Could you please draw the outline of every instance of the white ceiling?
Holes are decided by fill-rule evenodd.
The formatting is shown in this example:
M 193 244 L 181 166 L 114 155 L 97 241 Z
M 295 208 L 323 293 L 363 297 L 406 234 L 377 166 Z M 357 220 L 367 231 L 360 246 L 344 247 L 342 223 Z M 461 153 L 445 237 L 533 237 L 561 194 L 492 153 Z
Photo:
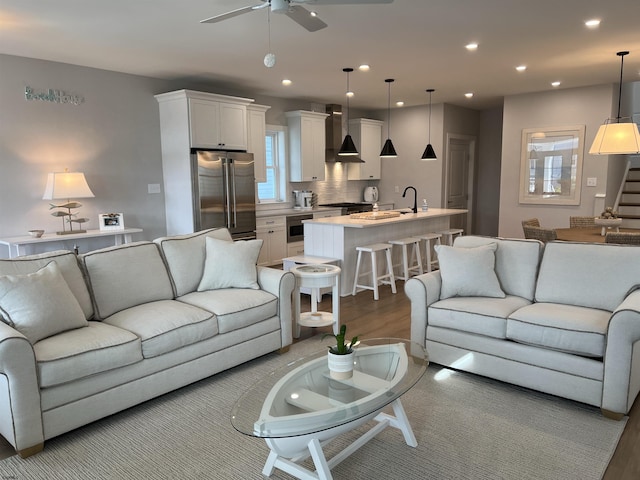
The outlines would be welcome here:
M 301 98 L 320 103 L 345 103 L 346 77 L 341 68 L 369 63 L 371 71 L 351 73 L 352 107 L 367 109 L 387 108 L 387 78 L 396 78 L 391 87 L 392 101 L 403 100 L 406 105 L 427 104 L 426 88 L 436 89 L 432 100 L 480 109 L 499 104 L 504 95 L 550 90 L 550 81 L 561 80 L 563 88 L 619 82 L 620 59 L 615 52 L 628 49 L 631 53 L 625 59 L 625 81 L 640 81 L 640 0 L 395 0 L 392 4 L 308 6 L 329 26 L 312 34 L 284 15 L 271 14 L 271 49 L 277 56 L 277 65 L 270 70 L 262 64 L 268 49 L 267 9 L 256 10 L 215 24 L 200 24 L 203 19 L 261 1 L 255 0 L 2 0 L 0 7 L 0 53 L 43 59 L 165 79 L 213 82 L 226 87 L 273 97 Z M 598 30 L 586 29 L 584 21 L 593 17 L 603 20 Z M 469 53 L 463 46 L 472 41 L 480 43 L 477 52 Z M 514 71 L 519 63 L 529 66 L 525 74 Z M 286 77 L 295 82 L 289 87 L 282 87 L 281 80 Z M 463 95 L 470 91 L 476 95 L 469 101 Z

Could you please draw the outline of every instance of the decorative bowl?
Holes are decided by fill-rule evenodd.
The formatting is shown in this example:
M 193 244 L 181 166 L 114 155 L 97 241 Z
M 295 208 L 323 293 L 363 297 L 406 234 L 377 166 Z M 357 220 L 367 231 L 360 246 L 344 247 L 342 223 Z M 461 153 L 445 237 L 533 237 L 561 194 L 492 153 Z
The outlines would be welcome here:
M 45 230 L 29 230 L 28 232 L 30 236 L 37 238 L 39 238 L 43 235 L 44 231 Z

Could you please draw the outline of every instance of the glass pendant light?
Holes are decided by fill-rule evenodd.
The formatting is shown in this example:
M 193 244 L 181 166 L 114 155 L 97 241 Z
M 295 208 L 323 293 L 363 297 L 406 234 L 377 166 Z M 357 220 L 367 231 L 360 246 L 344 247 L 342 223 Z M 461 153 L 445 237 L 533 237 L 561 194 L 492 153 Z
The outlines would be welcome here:
M 589 153 L 595 155 L 626 154 L 640 154 L 640 133 L 636 124 L 632 122 L 630 117 L 620 117 L 622 90 L 624 56 L 630 53 L 627 51 L 616 52 L 621 58 L 620 79 L 617 117 L 613 119 L 608 118 L 605 122 L 599 129 L 594 140 Z M 621 122 L 624 118 L 625 122 Z
M 428 135 L 428 143 L 425 150 L 422 155 L 421 160 L 433 160 L 437 159 L 435 152 L 430 142 L 431 124 L 431 112 L 432 106 L 431 95 L 436 90 L 432 89 L 427 89 L 426 92 L 429 93 L 429 112 Z
M 358 152 L 352 139 L 349 133 L 349 98 L 351 94 L 349 87 L 349 73 L 353 72 L 353 68 L 343 68 L 343 70 L 347 75 L 347 134 L 344 139 L 340 149 L 338 153 L 339 156 L 357 156 Z
M 388 131 L 387 138 L 380 154 L 380 158 L 396 158 L 397 156 L 396 151 L 390 138 L 390 87 L 392 82 L 394 82 L 394 79 L 385 79 L 385 81 L 388 85 L 388 116 L 387 123 Z

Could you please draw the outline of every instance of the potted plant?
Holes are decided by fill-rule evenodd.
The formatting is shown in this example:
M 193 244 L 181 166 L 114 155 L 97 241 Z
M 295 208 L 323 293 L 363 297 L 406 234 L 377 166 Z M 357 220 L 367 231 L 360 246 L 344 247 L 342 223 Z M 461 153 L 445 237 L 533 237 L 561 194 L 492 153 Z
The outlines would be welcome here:
M 331 377 L 337 379 L 347 379 L 352 377 L 355 353 L 353 349 L 359 338 L 355 335 L 349 343 L 345 343 L 346 333 L 347 326 L 343 324 L 338 334 L 327 334 L 323 335 L 323 339 L 327 336 L 333 336 L 336 340 L 336 346 L 328 346 L 328 364 Z

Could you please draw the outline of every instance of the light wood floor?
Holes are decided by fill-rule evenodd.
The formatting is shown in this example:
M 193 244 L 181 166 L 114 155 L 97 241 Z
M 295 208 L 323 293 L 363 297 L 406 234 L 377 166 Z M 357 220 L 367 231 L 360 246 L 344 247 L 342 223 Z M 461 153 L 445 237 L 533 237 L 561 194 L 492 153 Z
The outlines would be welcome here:
M 373 301 L 372 291 L 360 292 L 358 295 L 341 298 L 340 307 L 340 314 L 342 322 L 348 325 L 348 336 L 358 335 L 369 338 L 380 337 L 389 337 L 410 338 L 410 304 L 403 292 L 403 282 L 398 281 L 398 294 L 392 294 L 389 287 L 381 287 L 380 301 Z M 636 480 L 640 478 L 640 400 L 637 400 L 632 408 L 626 428 L 603 479 L 608 480 Z M 0 436 L 0 459 L 16 454 L 11 446 Z M 313 329 L 303 327 L 299 341 L 312 336 L 320 332 L 332 332 L 329 327 L 322 329 Z M 319 310 L 330 310 L 330 295 L 325 295 L 323 302 L 319 304 Z

